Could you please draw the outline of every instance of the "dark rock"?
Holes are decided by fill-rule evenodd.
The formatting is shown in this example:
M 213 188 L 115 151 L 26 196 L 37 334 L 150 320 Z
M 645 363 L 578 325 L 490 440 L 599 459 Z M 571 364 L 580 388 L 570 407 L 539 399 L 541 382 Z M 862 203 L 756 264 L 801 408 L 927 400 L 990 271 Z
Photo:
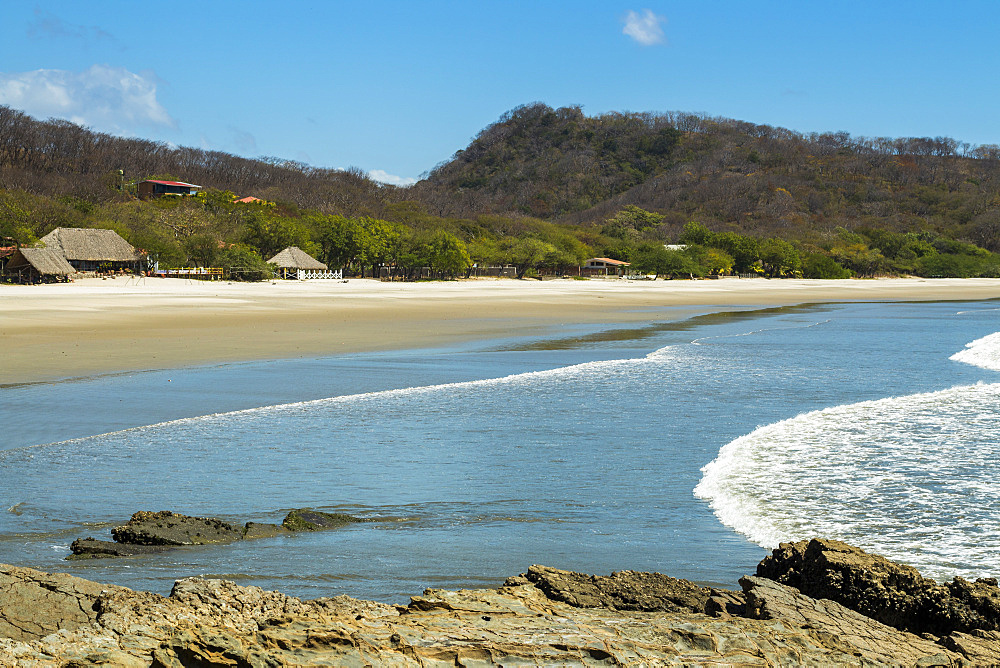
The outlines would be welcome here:
M 96 558 L 124 557 L 158 553 L 170 550 L 173 546 L 159 545 L 132 545 L 99 540 L 88 538 L 75 540 L 71 545 L 72 554 L 66 560 Z
M 839 541 L 819 539 L 795 543 L 783 543 L 758 565 L 757 575 L 794 587 L 808 596 L 833 600 L 853 610 L 891 626 L 918 634 L 929 633 L 938 637 L 948 636 L 955 632 L 970 633 L 974 630 L 1000 631 L 1000 592 L 994 579 L 982 579 L 972 583 L 958 577 L 944 585 L 924 577 L 913 567 L 899 564 Z
M 120 526 L 112 530 L 112 537 L 119 543 L 138 545 L 193 545 L 227 543 L 241 540 L 244 531 L 218 519 L 192 517 L 167 511 L 155 512 L 141 511 L 134 514 L 126 525 Z
M 328 513 L 307 509 L 297 509 L 289 512 L 283 521 L 282 526 L 291 531 L 314 531 L 338 528 L 353 523 L 372 521 L 340 513 Z
M 534 565 L 522 577 L 509 579 L 504 585 L 517 587 L 525 578 L 552 600 L 561 601 L 576 607 L 601 607 L 619 610 L 655 612 L 674 612 L 685 611 L 704 612 L 712 591 L 689 582 L 657 573 L 646 573 L 630 571 L 615 572 L 608 576 L 595 576 Z M 740 596 L 734 592 L 730 592 L 735 598 Z

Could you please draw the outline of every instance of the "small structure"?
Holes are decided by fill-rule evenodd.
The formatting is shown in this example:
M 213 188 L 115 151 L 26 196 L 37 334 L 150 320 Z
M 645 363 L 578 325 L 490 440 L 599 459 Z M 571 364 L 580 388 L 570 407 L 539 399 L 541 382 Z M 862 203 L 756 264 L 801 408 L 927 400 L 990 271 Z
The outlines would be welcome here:
M 193 195 L 203 186 L 177 181 L 146 180 L 138 183 L 137 188 L 138 197 L 143 200 L 161 197 L 166 195 L 175 196 L 186 196 Z
M 299 270 L 327 270 L 327 265 L 317 260 L 297 247 L 293 246 L 283 250 L 268 260 L 267 263 L 275 265 L 279 272 L 282 278 L 297 277 Z
M 108 272 L 138 269 L 140 253 L 113 230 L 74 228 L 57 228 L 40 239 L 47 249 L 51 249 L 61 254 L 76 271 L 97 272 Z
M 253 203 L 262 202 L 265 200 L 252 196 L 242 197 L 244 198 L 235 199 L 233 203 Z
M 620 276 L 624 274 L 624 271 L 631 263 L 609 258 L 600 257 L 588 259 L 582 268 L 582 274 L 587 275 L 613 275 Z
M 31 283 L 61 281 L 67 281 L 69 276 L 77 272 L 73 267 L 58 250 L 47 248 L 16 248 L 6 263 L 4 274 L 20 283 Z

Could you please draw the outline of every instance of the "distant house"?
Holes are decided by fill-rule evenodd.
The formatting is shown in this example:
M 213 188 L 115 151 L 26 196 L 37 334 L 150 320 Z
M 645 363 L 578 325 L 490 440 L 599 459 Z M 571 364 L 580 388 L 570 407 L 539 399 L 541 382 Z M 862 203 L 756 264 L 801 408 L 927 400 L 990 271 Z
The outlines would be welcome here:
M 588 259 L 584 264 L 582 273 L 592 275 L 621 275 L 631 263 L 609 258 L 599 257 Z
M 194 195 L 203 186 L 177 181 L 146 180 L 138 183 L 137 187 L 138 197 L 143 200 L 160 197 L 165 195 L 180 196 Z
M 297 247 L 293 246 L 283 250 L 268 260 L 267 262 L 276 266 L 283 278 L 288 278 L 289 274 L 296 276 L 299 269 L 306 270 L 327 270 L 327 265 L 317 260 Z
M 72 228 L 57 228 L 40 239 L 47 249 L 57 251 L 77 271 L 106 271 L 135 270 L 139 268 L 140 253 L 113 230 Z
M 264 202 L 261 199 L 253 196 L 248 196 L 239 199 L 235 199 L 233 203 L 251 203 Z
M 77 272 L 58 250 L 50 248 L 22 248 L 15 249 L 5 265 L 4 273 L 18 282 L 25 283 L 63 281 Z

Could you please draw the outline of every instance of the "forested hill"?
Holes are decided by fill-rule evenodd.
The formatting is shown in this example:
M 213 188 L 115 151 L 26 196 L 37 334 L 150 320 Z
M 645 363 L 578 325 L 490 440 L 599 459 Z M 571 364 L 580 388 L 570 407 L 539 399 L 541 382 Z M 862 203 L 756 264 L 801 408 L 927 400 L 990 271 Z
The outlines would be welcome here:
M 803 134 L 777 127 L 687 113 L 612 113 L 588 118 L 576 107 L 555 109 L 534 103 L 510 111 L 480 133 L 469 145 L 411 189 L 438 215 L 469 217 L 485 213 L 522 214 L 572 223 L 604 221 L 629 204 L 667 215 L 663 223 L 676 231 L 687 221 L 697 220 L 716 230 L 730 229 L 759 236 L 806 238 L 837 228 L 873 227 L 901 231 L 934 231 L 955 238 L 965 238 L 995 250 L 1000 249 L 1000 146 L 973 146 L 948 138 L 863 138 L 843 133 Z
M 574 271 L 590 256 L 632 261 L 632 269 L 673 276 L 756 272 L 774 276 L 840 277 L 914 273 L 925 276 L 1000 276 L 1000 146 L 972 146 L 947 138 L 859 138 L 843 133 L 803 134 L 775 127 L 688 113 L 611 113 L 587 118 L 578 107 L 556 109 L 533 103 L 508 112 L 420 182 L 408 188 L 380 185 L 358 170 L 330 170 L 279 159 L 255 159 L 97 133 L 65 121 L 41 121 L 0 105 L 0 237 L 32 245 L 57 226 L 110 228 L 166 266 L 256 267 L 266 275 L 264 260 L 291 244 L 314 254 L 329 265 L 374 273 L 381 265 L 405 269 L 408 276 L 425 266 L 444 275 L 463 273 L 472 263 L 559 274 Z M 133 183 L 150 178 L 180 180 L 204 186 L 198 196 L 138 201 Z M 240 204 L 244 195 L 261 198 L 257 205 Z M 664 247 L 679 243 L 689 247 L 681 252 Z
M 52 198 L 76 198 L 95 204 L 113 200 L 119 195 L 120 169 L 126 182 L 159 177 L 183 180 L 213 189 L 292 203 L 297 207 L 350 213 L 377 212 L 391 195 L 391 188 L 382 187 L 357 169 L 341 170 L 315 168 L 305 164 L 278 158 L 249 159 L 222 152 L 171 146 L 165 143 L 136 138 L 126 138 L 92 131 L 67 121 L 56 120 L 40 121 L 9 107 L 0 105 L 0 189 L 17 190 Z

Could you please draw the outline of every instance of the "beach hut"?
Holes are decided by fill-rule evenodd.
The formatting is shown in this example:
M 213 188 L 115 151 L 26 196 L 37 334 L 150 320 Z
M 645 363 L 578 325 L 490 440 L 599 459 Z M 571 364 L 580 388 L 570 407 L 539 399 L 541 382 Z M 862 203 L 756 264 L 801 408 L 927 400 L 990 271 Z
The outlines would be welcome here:
M 4 271 L 7 276 L 21 283 L 29 283 L 63 281 L 76 272 L 72 265 L 56 250 L 48 248 L 17 248 L 7 261 Z
M 582 267 L 584 275 L 622 275 L 625 269 L 630 266 L 629 262 L 603 257 L 589 258 Z
M 47 248 L 57 251 L 78 271 L 84 272 L 134 270 L 138 268 L 139 252 L 113 230 L 99 229 L 65 228 L 57 228 L 40 239 Z
M 317 260 L 296 246 L 292 246 L 283 250 L 268 260 L 269 264 L 275 265 L 282 277 L 282 278 L 297 277 L 298 271 L 303 270 L 323 271 L 327 270 L 327 265 Z

